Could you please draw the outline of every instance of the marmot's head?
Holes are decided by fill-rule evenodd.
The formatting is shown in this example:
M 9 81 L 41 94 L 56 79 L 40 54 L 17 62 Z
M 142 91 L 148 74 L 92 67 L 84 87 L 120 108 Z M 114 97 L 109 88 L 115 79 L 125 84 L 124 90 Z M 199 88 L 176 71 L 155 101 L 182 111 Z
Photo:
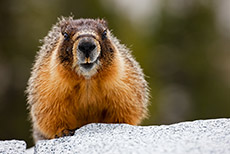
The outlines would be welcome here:
M 82 75 L 88 78 L 97 73 L 102 68 L 108 67 L 113 60 L 114 53 L 115 49 L 113 44 L 110 38 L 111 38 L 110 33 L 107 27 L 107 23 L 103 20 L 97 19 L 98 20 L 88 19 L 81 19 L 77 20 L 70 19 L 66 20 L 62 20 L 60 23 L 62 37 L 60 38 L 61 42 L 59 44 L 58 53 L 59 61 L 66 67 L 71 67 L 71 69 L 80 75 Z

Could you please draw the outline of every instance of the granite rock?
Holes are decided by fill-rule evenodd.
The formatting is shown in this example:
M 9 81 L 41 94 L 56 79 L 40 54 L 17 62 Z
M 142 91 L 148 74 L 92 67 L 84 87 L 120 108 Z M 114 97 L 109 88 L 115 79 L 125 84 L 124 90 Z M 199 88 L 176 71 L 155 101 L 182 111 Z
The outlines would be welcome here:
M 24 154 L 26 149 L 26 145 L 25 141 L 13 140 L 8 140 L 4 141 L 0 141 L 0 154 Z
M 230 154 L 230 119 L 214 119 L 212 120 L 199 120 L 191 122 L 183 122 L 171 125 L 151 126 L 133 126 L 126 124 L 89 124 L 80 128 L 75 132 L 74 136 L 70 136 L 56 139 L 39 141 L 35 146 L 35 153 L 43 154 L 52 153 L 62 153 L 69 154 L 76 153 L 81 154 L 86 153 L 99 154 L 111 154 L 122 153 L 127 154 L 131 153 L 133 154 L 137 153 L 143 154 L 147 153 L 158 154 L 169 154 L 167 153 L 180 154 L 189 153 L 194 154 L 199 153 L 226 154 Z

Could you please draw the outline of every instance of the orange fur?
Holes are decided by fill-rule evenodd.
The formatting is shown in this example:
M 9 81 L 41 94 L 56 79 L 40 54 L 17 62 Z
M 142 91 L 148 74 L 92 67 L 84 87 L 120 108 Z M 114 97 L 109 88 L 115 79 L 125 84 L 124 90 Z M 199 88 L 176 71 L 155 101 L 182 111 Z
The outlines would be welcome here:
M 115 51 L 114 56 L 114 60 L 109 67 L 103 69 L 88 79 L 83 76 L 78 74 L 71 68 L 59 64 L 57 52 L 63 38 L 60 37 L 58 42 L 46 56 L 38 57 L 37 62 L 32 73 L 32 77 L 29 81 L 28 91 L 29 95 L 28 99 L 29 101 L 33 126 L 35 131 L 39 131 L 45 138 L 49 139 L 63 135 L 63 131 L 75 129 L 89 123 L 125 123 L 133 125 L 139 124 L 144 117 L 146 117 L 147 112 L 146 101 L 148 101 L 148 95 L 147 86 L 138 65 L 128 56 L 125 55 L 129 53 L 119 51 L 122 49 L 126 50 L 124 47 L 118 44 L 117 40 L 113 40 L 112 44 Z
M 40 130 L 44 133 L 47 138 L 53 138 L 62 131 L 66 129 L 74 129 L 76 128 L 92 122 L 101 122 L 112 123 L 116 122 L 121 123 L 126 123 L 134 125 L 138 124 L 143 113 L 141 104 L 137 104 L 139 97 L 134 95 L 135 91 L 132 87 L 127 86 L 127 83 L 122 82 L 131 82 L 128 77 L 122 80 L 116 80 L 117 75 L 115 71 L 119 71 L 119 66 L 113 65 L 106 73 L 105 77 L 93 78 L 90 80 L 86 80 L 82 77 L 78 76 L 72 72 L 64 68 L 60 65 L 55 68 L 55 72 L 51 76 L 50 72 L 45 72 L 41 71 L 39 75 L 40 80 L 38 91 L 41 96 L 39 102 L 34 105 L 32 109 L 34 114 L 38 114 L 37 124 Z M 48 70 L 49 66 L 45 66 L 41 69 Z M 102 114 L 107 114 L 105 118 Z

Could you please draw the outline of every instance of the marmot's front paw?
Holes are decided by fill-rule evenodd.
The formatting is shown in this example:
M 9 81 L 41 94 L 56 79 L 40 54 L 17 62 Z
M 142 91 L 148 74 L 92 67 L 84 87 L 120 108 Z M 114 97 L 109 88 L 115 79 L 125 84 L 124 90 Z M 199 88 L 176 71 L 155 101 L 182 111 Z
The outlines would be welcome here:
M 75 131 L 75 128 L 74 130 L 67 129 L 65 129 L 55 135 L 55 139 L 56 138 L 67 136 L 70 136 L 74 135 Z

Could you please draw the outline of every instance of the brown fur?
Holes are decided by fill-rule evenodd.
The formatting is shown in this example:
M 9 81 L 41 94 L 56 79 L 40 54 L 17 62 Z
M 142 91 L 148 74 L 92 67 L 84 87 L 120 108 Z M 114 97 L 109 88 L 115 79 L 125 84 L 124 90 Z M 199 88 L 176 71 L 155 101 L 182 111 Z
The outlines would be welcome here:
M 56 136 L 60 137 L 67 134 L 69 130 L 73 130 L 89 123 L 125 123 L 133 125 L 138 125 L 145 116 L 146 118 L 148 99 L 148 87 L 138 63 L 133 58 L 128 50 L 125 46 L 121 45 L 117 39 L 109 33 L 107 40 L 103 41 L 100 35 L 101 31 L 100 27 L 107 28 L 106 24 L 104 20 L 98 20 L 86 19 L 74 20 L 71 18 L 62 18 L 52 29 L 44 40 L 44 44 L 38 53 L 28 85 L 27 91 L 28 95 L 28 102 L 33 125 L 34 135 L 35 141 L 42 139 L 50 139 Z M 97 36 L 101 46 L 100 67 L 97 72 L 89 79 L 80 74 L 75 72 L 70 66 L 76 61 L 73 51 L 75 50 L 74 40 L 72 40 L 65 46 L 61 33 L 66 30 L 71 32 L 71 36 L 74 36 L 79 25 L 79 23 L 87 25 L 92 29 L 97 32 Z M 63 51 L 67 51 L 67 55 L 63 55 Z M 67 29 L 70 24 L 72 28 Z

